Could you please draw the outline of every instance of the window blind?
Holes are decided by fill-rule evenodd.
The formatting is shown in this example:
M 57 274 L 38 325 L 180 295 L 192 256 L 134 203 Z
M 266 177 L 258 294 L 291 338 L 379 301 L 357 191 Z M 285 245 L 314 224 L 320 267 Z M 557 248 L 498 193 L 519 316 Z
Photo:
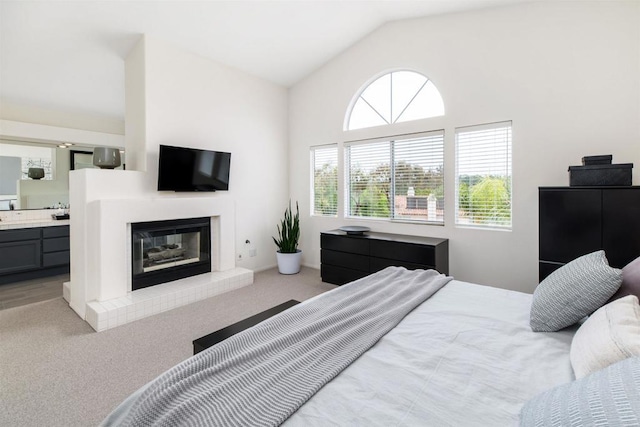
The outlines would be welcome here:
M 505 122 L 458 128 L 455 135 L 456 145 L 456 224 L 460 225 L 480 227 L 511 228 L 512 220 L 512 126 L 510 121 Z
M 352 217 L 383 218 L 422 221 L 440 223 L 444 221 L 443 161 L 444 153 L 444 131 L 435 131 L 412 137 L 400 137 L 384 140 L 358 142 L 345 144 L 345 178 L 347 202 L 345 216 Z
M 347 216 L 359 217 L 390 218 L 390 201 L 391 194 L 390 185 L 391 181 L 390 174 L 390 141 L 377 142 L 345 146 L 346 165 L 347 201 Z
M 312 179 L 312 211 L 314 215 L 333 216 L 337 215 L 338 195 L 338 179 L 337 164 L 338 152 L 337 145 L 330 145 L 332 146 L 311 147 Z

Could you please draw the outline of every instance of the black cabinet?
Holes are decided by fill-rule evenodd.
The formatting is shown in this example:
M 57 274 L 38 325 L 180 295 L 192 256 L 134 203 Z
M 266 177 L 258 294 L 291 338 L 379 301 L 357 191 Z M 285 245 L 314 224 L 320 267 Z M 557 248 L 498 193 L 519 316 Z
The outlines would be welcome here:
M 350 235 L 337 229 L 321 233 L 321 275 L 323 281 L 340 285 L 363 277 L 390 266 L 403 266 L 409 269 L 435 269 L 444 274 L 448 274 L 448 239 L 444 239 L 371 232 L 363 235 Z
M 640 187 L 539 187 L 539 281 L 543 279 L 557 268 L 578 257 L 604 248 L 610 266 L 621 268 L 640 255 Z
M 602 246 L 605 250 L 608 260 L 612 266 L 622 268 L 640 255 L 640 187 L 630 191 L 625 189 L 614 189 L 603 191 Z
M 0 230 L 0 284 L 15 282 L 61 274 L 69 272 L 70 262 L 69 239 L 69 225 L 62 226 L 40 227 L 11 230 Z

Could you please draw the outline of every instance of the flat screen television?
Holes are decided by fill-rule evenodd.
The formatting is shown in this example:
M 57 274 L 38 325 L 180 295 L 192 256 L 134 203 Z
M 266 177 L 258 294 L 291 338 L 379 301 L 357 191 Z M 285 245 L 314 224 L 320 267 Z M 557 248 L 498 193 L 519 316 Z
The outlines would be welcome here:
M 165 145 L 160 145 L 159 156 L 158 191 L 228 191 L 231 153 Z

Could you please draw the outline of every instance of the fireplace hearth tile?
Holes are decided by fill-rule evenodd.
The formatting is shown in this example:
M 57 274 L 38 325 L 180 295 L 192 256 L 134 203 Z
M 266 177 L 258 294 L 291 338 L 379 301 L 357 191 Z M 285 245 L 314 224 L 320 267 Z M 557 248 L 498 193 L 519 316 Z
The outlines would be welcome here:
M 98 332 L 128 323 L 204 299 L 212 297 L 253 283 L 253 271 L 241 267 L 221 272 L 212 272 L 186 278 L 134 291 L 125 296 L 105 301 L 92 301 L 87 304 L 86 311 L 86 321 Z

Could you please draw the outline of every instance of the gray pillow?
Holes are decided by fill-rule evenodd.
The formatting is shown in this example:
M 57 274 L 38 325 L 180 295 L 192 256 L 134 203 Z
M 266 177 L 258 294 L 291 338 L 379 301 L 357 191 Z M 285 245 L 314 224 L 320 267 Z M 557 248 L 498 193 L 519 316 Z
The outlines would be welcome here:
M 563 266 L 551 274 L 540 283 L 534 292 L 530 316 L 530 326 L 534 332 L 554 332 L 574 324 L 583 318 L 589 315 L 606 303 L 609 298 L 620 288 L 622 280 L 622 274 L 621 270 L 609 267 L 604 251 L 600 250 L 580 257 Z
M 523 407 L 520 414 L 520 427 L 537 426 L 592 426 L 599 425 L 622 426 L 640 426 L 640 357 L 633 357 L 614 364 L 574 382 L 557 387 L 541 394 L 528 401 Z

